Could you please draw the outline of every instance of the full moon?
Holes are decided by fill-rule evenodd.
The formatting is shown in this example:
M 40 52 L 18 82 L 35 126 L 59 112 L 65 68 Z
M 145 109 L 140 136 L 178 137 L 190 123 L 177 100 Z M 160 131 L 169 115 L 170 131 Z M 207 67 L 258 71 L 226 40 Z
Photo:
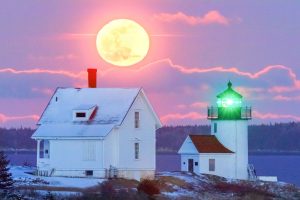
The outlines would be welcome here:
M 107 62 L 116 66 L 125 67 L 133 65 L 139 62 L 144 59 L 148 52 L 149 48 L 149 36 L 143 27 L 134 21 L 127 19 L 117 19 L 111 21 L 102 27 L 102 29 L 98 32 L 96 41 L 96 45 L 99 55 Z

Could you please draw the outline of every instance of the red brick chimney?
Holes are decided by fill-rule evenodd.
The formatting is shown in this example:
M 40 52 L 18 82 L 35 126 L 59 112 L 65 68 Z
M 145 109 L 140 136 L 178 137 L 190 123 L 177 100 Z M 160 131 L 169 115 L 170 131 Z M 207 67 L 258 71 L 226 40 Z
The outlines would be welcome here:
M 97 69 L 92 68 L 88 68 L 87 70 L 88 74 L 88 87 L 91 88 L 96 88 L 97 86 Z

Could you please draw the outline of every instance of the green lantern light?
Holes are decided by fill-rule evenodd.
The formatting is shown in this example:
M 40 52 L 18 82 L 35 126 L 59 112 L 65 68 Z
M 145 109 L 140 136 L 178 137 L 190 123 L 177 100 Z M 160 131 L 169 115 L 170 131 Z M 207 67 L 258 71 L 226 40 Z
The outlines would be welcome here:
M 232 89 L 232 84 L 229 80 L 228 84 L 228 88 L 217 96 L 218 100 L 217 102 L 218 108 L 219 118 L 228 119 L 235 119 L 240 117 L 241 115 L 242 99 L 242 95 L 239 94 L 239 93 Z

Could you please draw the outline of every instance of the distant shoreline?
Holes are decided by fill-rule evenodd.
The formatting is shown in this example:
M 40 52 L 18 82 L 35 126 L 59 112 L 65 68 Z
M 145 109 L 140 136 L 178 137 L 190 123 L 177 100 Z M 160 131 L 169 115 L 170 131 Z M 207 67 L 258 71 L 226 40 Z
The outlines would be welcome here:
M 249 151 L 249 155 L 300 155 L 300 151 Z M 2 151 L 10 153 L 36 153 L 36 149 L 0 149 L 0 151 Z M 178 152 L 167 151 L 169 152 L 157 151 L 156 155 L 176 155 L 177 153 Z
M 300 151 L 249 151 L 249 155 L 300 155 Z M 158 155 L 175 155 L 178 153 L 176 152 L 157 152 Z

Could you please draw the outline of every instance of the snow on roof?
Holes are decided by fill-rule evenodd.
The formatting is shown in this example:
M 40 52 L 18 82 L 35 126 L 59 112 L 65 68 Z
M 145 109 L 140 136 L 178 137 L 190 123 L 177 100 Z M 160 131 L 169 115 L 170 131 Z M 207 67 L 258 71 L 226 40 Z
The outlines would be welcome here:
M 74 108 L 73 110 L 89 110 L 97 106 L 98 105 L 92 104 L 84 104 L 80 105 Z
M 88 126 L 84 124 L 45 124 L 41 126 L 35 131 L 35 132 L 32 137 L 35 138 L 52 137 L 50 138 L 57 137 L 66 137 L 70 138 L 77 137 L 104 137 L 113 129 L 114 125 L 115 124 L 105 124 L 107 125 L 101 124 L 97 124 L 90 126 Z
M 60 136 L 68 136 L 66 134 L 77 136 L 84 132 L 80 131 L 81 130 L 85 130 L 86 134 L 91 136 L 95 133 L 88 133 L 92 129 L 84 129 L 85 126 L 98 125 L 96 131 L 98 136 L 106 135 L 101 131 L 108 133 L 113 126 L 121 124 L 131 106 L 139 92 L 141 88 L 132 88 L 128 89 L 114 88 L 58 88 L 54 94 L 39 121 L 37 125 L 41 125 L 37 130 L 33 136 L 33 138 L 43 136 L 43 137 L 56 135 L 55 130 L 59 131 L 59 137 Z M 97 106 L 97 110 L 92 120 L 85 122 L 77 122 L 73 121 L 73 110 L 90 108 Z M 64 129 L 70 131 L 69 133 L 64 133 L 58 129 Z M 53 129 L 47 132 L 46 128 Z M 71 131 L 75 129 L 81 129 L 79 130 Z M 81 124 L 82 126 L 77 126 Z
M 228 149 L 213 135 L 189 135 L 192 141 L 199 153 L 234 153 Z

